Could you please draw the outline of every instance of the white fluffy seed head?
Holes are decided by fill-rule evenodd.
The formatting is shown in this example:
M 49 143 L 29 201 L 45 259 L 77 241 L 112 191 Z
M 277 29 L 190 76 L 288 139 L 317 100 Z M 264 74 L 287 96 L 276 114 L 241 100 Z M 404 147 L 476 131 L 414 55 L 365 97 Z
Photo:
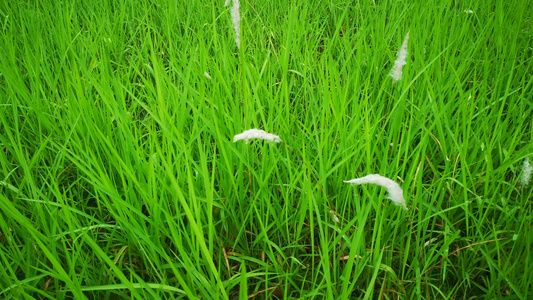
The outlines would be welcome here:
M 378 174 L 371 174 L 360 178 L 356 178 L 351 180 L 345 181 L 344 182 L 358 185 L 363 184 L 376 184 L 381 186 L 387 189 L 389 195 L 388 199 L 390 199 L 394 203 L 403 207 L 407 210 L 407 206 L 403 197 L 403 192 L 400 186 L 394 181 L 388 178 L 382 176 Z
M 234 136 L 233 142 L 238 142 L 236 141 L 242 140 L 247 141 L 251 139 L 261 139 L 274 142 L 280 142 L 282 141 L 279 136 L 269 133 L 259 129 L 251 129 L 239 134 Z
M 523 162 L 522 173 L 520 180 L 521 185 L 525 186 L 528 185 L 531 179 L 531 175 L 533 171 L 533 167 L 531 165 L 529 161 L 529 158 L 525 158 Z
M 406 65 L 406 61 L 408 53 L 407 48 L 409 37 L 409 32 L 408 32 L 405 37 L 402 45 L 400 49 L 397 54 L 397 58 L 394 64 L 394 66 L 390 74 L 389 74 L 393 79 L 394 83 L 395 82 L 401 79 L 402 75 L 402 70 L 405 65 Z
M 234 27 L 236 35 L 235 40 L 236 43 L 238 48 L 240 49 L 240 9 L 239 0 L 233 0 L 233 5 L 231 9 L 232 22 L 233 22 Z
M 231 1 L 232 0 L 226 0 L 224 5 L 225 7 L 229 5 Z

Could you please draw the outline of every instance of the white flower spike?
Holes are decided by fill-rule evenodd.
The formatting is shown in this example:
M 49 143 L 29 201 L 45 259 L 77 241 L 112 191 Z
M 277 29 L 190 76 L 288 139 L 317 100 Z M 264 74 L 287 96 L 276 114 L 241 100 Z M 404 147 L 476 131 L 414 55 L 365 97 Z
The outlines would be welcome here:
M 233 0 L 233 5 L 231 9 L 231 14 L 234 27 L 236 34 L 235 41 L 237 45 L 237 46 L 240 50 L 240 9 L 239 0 Z
M 401 79 L 402 75 L 402 68 L 406 65 L 406 61 L 408 53 L 407 48 L 409 37 L 409 32 L 408 32 L 404 39 L 403 43 L 398 53 L 397 54 L 397 58 L 394 64 L 394 66 L 390 74 L 390 75 L 393 79 L 394 83 L 395 82 Z
M 239 134 L 234 136 L 233 142 L 238 142 L 236 141 L 242 140 L 247 141 L 251 139 L 261 139 L 274 142 L 280 142 L 282 141 L 279 136 L 269 133 L 259 129 L 251 129 Z
M 531 179 L 531 175 L 533 171 L 533 168 L 530 163 L 528 158 L 525 158 L 523 162 L 522 175 L 520 179 L 520 182 L 522 186 L 524 186 L 528 185 Z
M 407 206 L 403 197 L 403 192 L 400 186 L 394 181 L 388 178 L 382 176 L 378 174 L 371 174 L 366 176 L 346 181 L 343 182 L 358 185 L 363 184 L 376 184 L 381 186 L 387 189 L 389 195 L 388 199 L 394 202 L 396 205 L 403 206 L 404 209 L 407 210 Z

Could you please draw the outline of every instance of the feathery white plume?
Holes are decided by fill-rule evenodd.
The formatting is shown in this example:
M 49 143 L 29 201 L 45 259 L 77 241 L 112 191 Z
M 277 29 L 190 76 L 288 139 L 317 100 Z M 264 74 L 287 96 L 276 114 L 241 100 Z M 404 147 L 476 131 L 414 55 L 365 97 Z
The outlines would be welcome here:
M 231 0 L 226 0 L 224 5 L 225 7 L 229 5 Z
M 207 79 L 211 80 L 212 79 L 209 73 L 205 72 L 204 71 L 204 75 Z
M 357 184 L 357 185 L 370 183 L 379 185 L 387 189 L 389 195 L 388 199 L 392 201 L 397 205 L 403 206 L 407 211 L 407 207 L 403 196 L 403 192 L 401 188 L 397 183 L 390 179 L 382 176 L 378 174 L 371 174 L 366 176 L 346 181 L 343 181 L 346 183 Z
M 236 34 L 235 41 L 237 45 L 237 46 L 240 50 L 240 13 L 239 8 L 240 10 L 239 0 L 233 0 L 233 5 L 231 9 L 231 14 L 234 27 Z
M 405 37 L 402 45 L 400 49 L 397 54 L 397 58 L 394 64 L 394 66 L 390 74 L 391 78 L 392 77 L 394 82 L 395 82 L 401 79 L 402 75 L 402 69 L 406 64 L 406 60 L 408 53 L 407 48 L 409 36 L 409 32 L 408 32 Z
M 244 140 L 246 141 L 250 139 L 261 139 L 274 142 L 280 142 L 282 141 L 279 136 L 265 132 L 265 131 L 258 129 L 251 129 L 239 134 L 234 136 L 233 142 L 236 142 L 240 140 Z
M 524 186 L 528 185 L 530 181 L 533 168 L 530 163 L 529 160 L 529 158 L 525 158 L 523 162 L 522 175 L 520 179 L 520 183 Z

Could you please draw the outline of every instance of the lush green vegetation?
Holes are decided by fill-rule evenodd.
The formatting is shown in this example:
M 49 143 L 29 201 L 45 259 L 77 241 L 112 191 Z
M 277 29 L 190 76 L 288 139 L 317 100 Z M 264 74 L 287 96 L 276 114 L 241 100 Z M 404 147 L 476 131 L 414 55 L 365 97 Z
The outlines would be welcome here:
M 175 299 L 297 298 L 314 299 L 456 299 L 489 298 L 526 299 L 533 295 L 533 187 L 519 183 L 524 159 L 533 153 L 533 63 L 533 9 L 528 1 L 378 1 L 247 1 L 241 3 L 241 49 L 236 48 L 230 10 L 220 1 L 76 0 L 21 1 L 2 0 L 0 10 L 0 299 Z M 341 181 L 376 173 L 399 181 L 409 208 L 408 212 L 386 200 L 386 190 L 376 186 L 350 186 Z M 406 32 L 410 32 L 409 55 L 402 79 L 396 83 L 388 76 Z M 257 141 L 232 143 L 233 136 L 252 127 L 278 134 L 286 143 Z

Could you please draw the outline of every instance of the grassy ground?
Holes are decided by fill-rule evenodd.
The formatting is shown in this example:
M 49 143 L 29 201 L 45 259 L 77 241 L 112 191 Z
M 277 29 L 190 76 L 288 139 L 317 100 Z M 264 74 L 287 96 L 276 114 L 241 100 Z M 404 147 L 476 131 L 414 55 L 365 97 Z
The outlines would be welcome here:
M 458 299 L 487 298 L 526 299 L 533 295 L 533 187 L 519 183 L 524 159 L 533 153 L 533 63 L 533 10 L 528 1 L 286 1 L 242 1 L 241 6 L 241 49 L 236 48 L 230 10 L 220 1 L 0 1 L 0 299 L 175 299 L 264 299 L 276 296 L 285 299 Z M 350 186 L 341 181 L 374 173 L 392 178 L 402 185 L 409 210 L 390 204 L 385 190 L 376 186 Z M 278 134 L 287 144 L 231 142 L 234 135 L 254 127 Z M 388 75 L 406 33 L 410 32 L 409 55 L 402 80 L 394 83 Z

